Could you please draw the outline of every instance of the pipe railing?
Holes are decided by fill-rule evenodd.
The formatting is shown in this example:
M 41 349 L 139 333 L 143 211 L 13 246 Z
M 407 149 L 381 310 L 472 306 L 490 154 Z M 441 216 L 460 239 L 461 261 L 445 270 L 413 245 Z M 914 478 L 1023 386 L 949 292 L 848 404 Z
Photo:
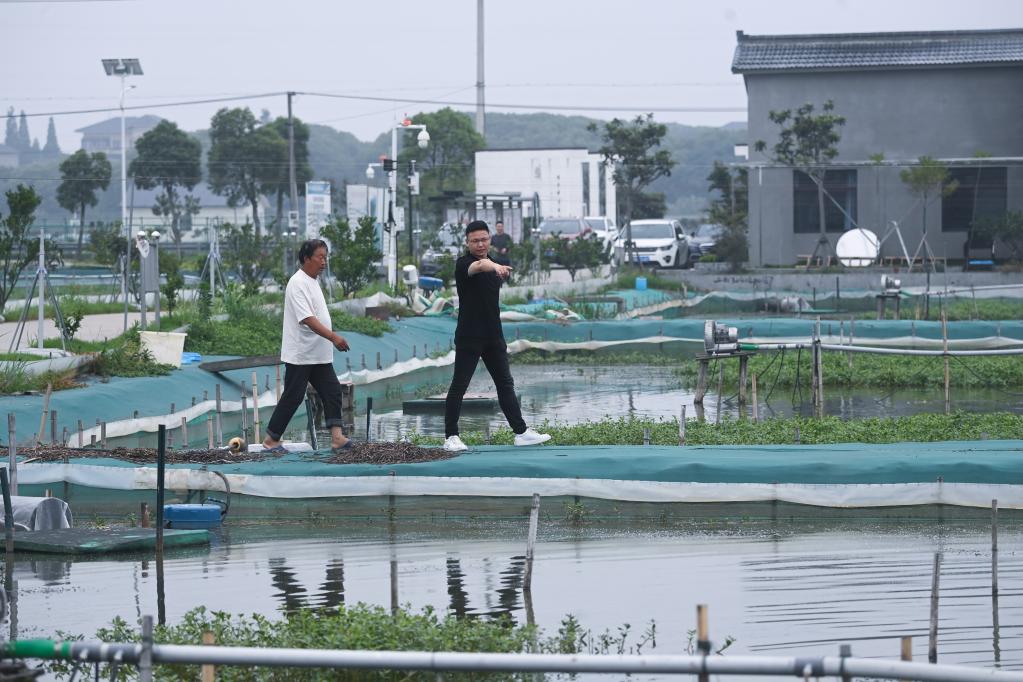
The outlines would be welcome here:
M 694 655 L 637 655 L 481 653 L 397 651 L 365 651 L 286 648 L 278 649 L 200 645 L 151 645 L 95 642 L 60 642 L 49 640 L 22 640 L 3 644 L 4 656 L 13 658 L 60 659 L 84 663 L 108 663 L 118 665 L 145 665 L 148 659 L 154 664 L 239 666 L 247 667 L 342 668 L 354 669 L 555 673 L 586 673 L 708 675 L 720 674 L 762 676 L 824 677 L 910 680 L 918 682 L 1023 682 L 1023 672 L 965 666 L 870 659 L 841 656 L 793 657 Z

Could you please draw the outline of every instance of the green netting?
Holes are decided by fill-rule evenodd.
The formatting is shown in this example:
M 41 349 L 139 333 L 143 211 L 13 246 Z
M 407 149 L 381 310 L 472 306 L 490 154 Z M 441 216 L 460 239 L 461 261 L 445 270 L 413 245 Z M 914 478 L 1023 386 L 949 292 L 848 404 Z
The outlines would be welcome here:
M 713 446 L 691 447 L 645 446 L 548 446 L 525 449 L 508 446 L 483 446 L 451 459 L 421 463 L 376 465 L 326 463 L 322 453 L 293 453 L 273 460 L 209 465 L 210 470 L 250 476 L 354 477 L 381 476 L 480 478 L 570 478 L 629 481 L 720 483 L 850 484 L 932 483 L 940 479 L 946 483 L 1023 484 L 1020 443 L 1016 441 L 960 441 L 927 443 L 807 445 L 799 446 Z M 117 460 L 84 457 L 71 459 L 72 463 L 118 468 L 134 468 L 138 465 Z M 168 465 L 172 469 L 199 468 L 194 465 Z

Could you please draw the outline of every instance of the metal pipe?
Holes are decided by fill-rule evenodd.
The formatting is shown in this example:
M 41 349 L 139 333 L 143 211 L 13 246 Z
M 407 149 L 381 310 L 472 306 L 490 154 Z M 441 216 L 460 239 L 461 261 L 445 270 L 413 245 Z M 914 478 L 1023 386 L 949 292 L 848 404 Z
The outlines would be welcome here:
M 333 667 L 372 669 L 604 673 L 727 674 L 830 677 L 839 676 L 914 680 L 920 682 L 1023 682 L 1023 672 L 943 664 L 931 664 L 846 657 L 819 657 L 727 656 L 475 653 L 447 652 L 324 650 L 320 649 L 277 649 L 199 645 L 152 645 L 152 663 L 198 665 L 275 666 L 300 668 Z M 109 661 L 118 655 L 124 663 L 136 663 L 143 654 L 143 646 L 132 644 L 90 642 L 56 642 L 48 640 L 20 640 L 3 643 L 4 656 L 95 661 Z
M 897 355 L 933 356 L 944 356 L 946 352 L 941 350 L 903 349 L 821 343 L 820 348 L 824 350 Z M 952 357 L 963 356 L 990 356 L 1023 355 L 1023 348 L 1007 348 L 1003 349 L 985 349 L 951 350 L 947 351 L 948 356 Z M 770 343 L 742 344 L 751 347 L 751 350 L 789 350 L 808 349 L 812 348 L 812 343 L 794 342 L 786 342 L 782 343 Z

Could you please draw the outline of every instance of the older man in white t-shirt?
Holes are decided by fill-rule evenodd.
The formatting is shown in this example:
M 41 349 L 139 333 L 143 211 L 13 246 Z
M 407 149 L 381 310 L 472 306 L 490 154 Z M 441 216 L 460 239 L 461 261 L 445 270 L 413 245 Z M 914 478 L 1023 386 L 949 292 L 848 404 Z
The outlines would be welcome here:
M 324 406 L 325 420 L 331 431 L 332 451 L 337 451 L 350 447 L 352 442 L 342 434 L 341 388 L 332 364 L 334 350 L 349 351 L 349 345 L 345 339 L 331 330 L 331 317 L 316 277 L 326 268 L 328 250 L 325 241 L 313 239 L 303 243 L 298 253 L 300 268 L 290 279 L 286 287 L 284 311 L 281 359 L 285 366 L 285 383 L 283 391 L 269 422 L 263 444 L 267 451 L 274 453 L 288 452 L 281 443 L 283 433 L 294 414 L 305 398 L 307 384 L 311 384 L 319 395 Z

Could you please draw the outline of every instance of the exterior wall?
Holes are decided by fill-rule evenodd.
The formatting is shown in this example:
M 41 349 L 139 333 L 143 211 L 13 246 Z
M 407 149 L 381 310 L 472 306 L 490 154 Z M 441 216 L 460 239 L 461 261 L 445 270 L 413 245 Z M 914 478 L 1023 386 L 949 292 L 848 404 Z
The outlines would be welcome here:
M 749 138 L 751 145 L 750 216 L 751 263 L 777 265 L 794 263 L 798 255 L 812 252 L 818 236 L 793 233 L 791 169 L 762 168 L 762 185 L 757 180 L 757 164 L 770 163 L 765 154 L 751 149 L 757 140 L 765 140 L 768 152 L 777 139 L 779 127 L 768 119 L 770 110 L 793 109 L 811 101 L 818 111 L 825 100 L 834 100 L 836 113 L 846 117 L 834 165 L 857 164 L 858 224 L 884 237 L 892 219 L 898 222 L 910 256 L 918 249 L 923 233 L 923 212 L 920 200 L 909 192 L 898 173 L 922 155 L 943 159 L 968 159 L 979 151 L 998 157 L 1023 157 L 1023 66 L 962 68 L 848 72 L 811 72 L 784 74 L 746 74 L 749 103 Z M 927 241 L 934 255 L 961 259 L 966 232 L 941 232 L 941 200 L 935 197 L 927 205 Z M 1008 162 L 1008 209 L 1023 208 L 1023 167 Z M 882 247 L 882 255 L 900 256 L 902 251 L 894 234 Z M 887 162 L 880 167 L 868 165 L 871 154 L 883 153 Z M 828 233 L 832 246 L 840 235 Z
M 519 193 L 526 202 L 535 192 L 540 198 L 541 211 L 544 216 L 572 216 L 595 215 L 598 208 L 600 155 L 579 149 L 537 149 L 480 151 L 475 156 L 475 178 L 477 195 Z M 614 185 L 609 171 L 604 189 L 609 215 L 614 215 Z M 590 163 L 585 182 L 589 183 L 589 205 L 584 201 L 583 178 L 583 163 Z

